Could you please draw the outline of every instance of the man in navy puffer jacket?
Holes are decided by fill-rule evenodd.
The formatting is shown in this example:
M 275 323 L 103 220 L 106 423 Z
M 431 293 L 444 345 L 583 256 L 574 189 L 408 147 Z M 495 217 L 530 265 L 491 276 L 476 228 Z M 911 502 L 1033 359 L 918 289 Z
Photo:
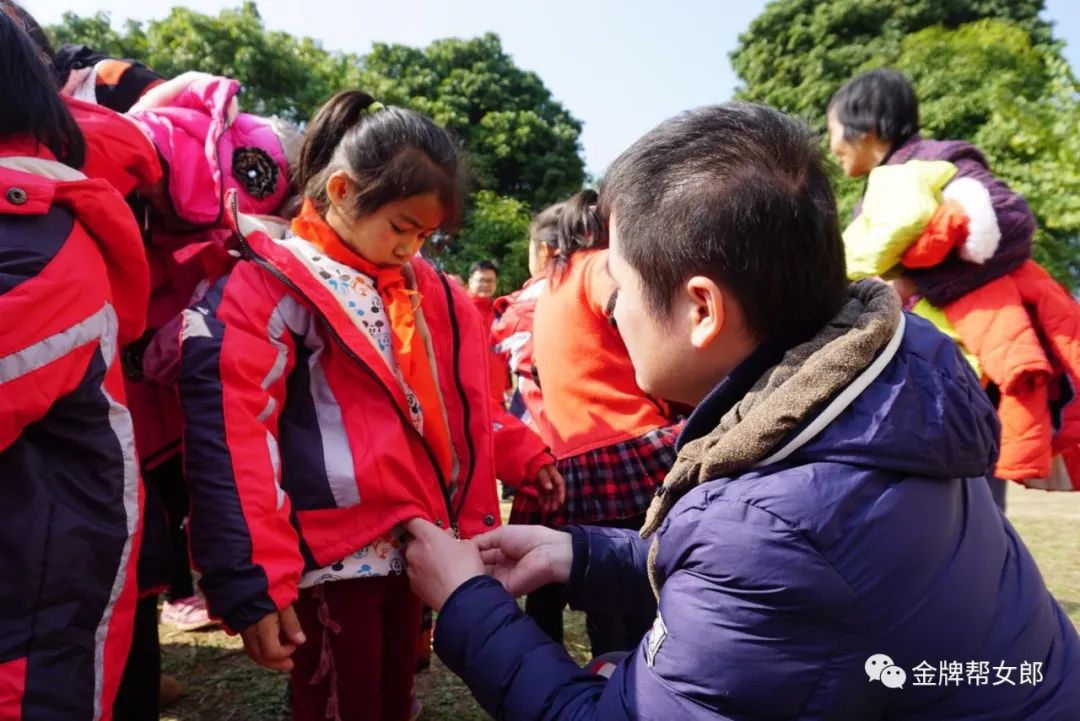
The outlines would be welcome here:
M 897 296 L 879 281 L 847 285 L 834 201 L 811 132 L 796 121 L 760 105 L 730 104 L 684 113 L 648 133 L 616 161 L 602 187 L 600 210 L 611 226 L 611 271 L 620 289 L 615 315 L 644 391 L 697 407 L 680 441 L 678 461 L 654 501 L 641 535 L 616 529 L 507 527 L 462 543 L 423 521 L 410 522 L 409 571 L 415 591 L 440 612 L 435 650 L 495 718 L 519 720 L 713 719 L 1073 721 L 1080 718 L 1080 636 L 1047 590 L 1023 541 L 994 505 L 985 480 L 995 463 L 999 430 L 993 408 L 953 343 L 923 321 L 902 313 Z M 652 630 L 608 680 L 582 670 L 520 611 L 513 597 L 552 582 L 567 583 L 571 604 L 589 610 L 658 611 Z

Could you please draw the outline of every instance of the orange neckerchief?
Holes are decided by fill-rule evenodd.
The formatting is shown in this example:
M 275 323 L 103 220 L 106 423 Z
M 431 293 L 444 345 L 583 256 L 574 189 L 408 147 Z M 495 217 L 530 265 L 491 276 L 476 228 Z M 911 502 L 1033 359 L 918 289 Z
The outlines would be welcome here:
M 449 431 L 443 412 L 439 391 L 425 345 L 421 339 L 415 353 L 416 325 L 415 308 L 419 306 L 421 295 L 416 291 L 408 288 L 401 268 L 394 266 L 379 267 L 347 247 L 333 228 L 322 218 L 309 199 L 305 199 L 301 212 L 291 223 L 292 233 L 312 243 L 333 260 L 346 265 L 374 279 L 377 290 L 384 305 L 390 325 L 393 353 L 405 381 L 413 391 L 421 407 L 424 421 L 424 436 L 430 444 L 445 478 L 449 479 L 453 457 Z

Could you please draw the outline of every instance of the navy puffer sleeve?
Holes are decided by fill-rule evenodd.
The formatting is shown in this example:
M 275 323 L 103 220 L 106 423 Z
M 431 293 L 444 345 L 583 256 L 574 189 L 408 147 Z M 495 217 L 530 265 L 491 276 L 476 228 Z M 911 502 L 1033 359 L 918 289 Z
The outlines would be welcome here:
M 827 665 L 851 664 L 851 689 L 844 690 L 854 707 L 873 713 L 881 689 L 868 685 L 862 669 L 866 657 L 843 650 L 855 640 L 846 631 L 856 599 L 825 559 L 783 520 L 747 504 L 716 501 L 701 505 L 688 504 L 664 526 L 657 563 L 668 570 L 661 594 L 658 620 L 644 640 L 608 681 L 580 670 L 561 646 L 551 641 L 493 579 L 475 578 L 456 591 L 441 612 L 436 632 L 436 650 L 450 669 L 463 678 L 484 708 L 495 717 L 531 721 L 570 721 L 634 719 L 735 719 L 798 718 L 814 700 Z M 638 576 L 622 583 L 624 588 L 646 583 L 642 561 L 645 544 L 606 530 L 590 542 L 590 552 L 601 545 L 610 556 L 603 566 Z M 594 579 L 606 577 L 595 568 Z

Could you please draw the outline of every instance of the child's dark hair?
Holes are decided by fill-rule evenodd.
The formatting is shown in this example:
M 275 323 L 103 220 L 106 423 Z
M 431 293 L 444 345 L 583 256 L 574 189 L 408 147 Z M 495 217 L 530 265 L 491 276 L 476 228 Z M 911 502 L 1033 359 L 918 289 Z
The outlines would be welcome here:
M 85 160 L 85 142 L 81 131 L 58 93 L 50 68 L 45 64 L 38 48 L 16 20 L 11 17 L 5 9 L 0 15 L 0 137 L 23 135 L 32 137 L 39 143 L 46 146 L 60 161 L 74 168 L 81 168 Z
M 0 6 L 5 14 L 9 16 L 19 24 L 44 56 L 45 62 L 52 66 L 56 56 L 55 51 L 45 32 L 33 16 L 17 3 L 12 0 L 0 0 Z
M 797 341 L 815 333 L 835 315 L 847 297 L 845 259 L 834 198 L 816 135 L 804 124 L 772 108 L 746 103 L 731 103 L 692 110 L 668 120 L 641 138 L 613 163 L 600 189 L 601 212 L 617 226 L 619 253 L 642 279 L 647 307 L 656 318 L 668 316 L 677 288 L 688 278 L 697 274 L 714 279 L 734 296 L 755 338 Z
M 580 250 L 606 248 L 608 243 L 607 226 L 599 214 L 597 206 L 598 196 L 595 190 L 587 189 L 579 192 L 567 200 L 550 206 L 536 215 L 530 227 L 530 243 L 544 243 L 556 251 L 550 262 L 554 264 L 554 274 L 557 278 L 565 269 L 572 255 Z
M 559 247 L 559 216 L 565 203 L 559 202 L 547 207 L 536 215 L 531 222 L 529 234 L 531 244 L 543 244 L 556 251 Z
M 469 277 L 471 278 L 477 271 L 492 271 L 498 274 L 499 272 L 499 265 L 493 260 L 488 259 L 474 262 L 469 269 Z
M 851 142 L 871 130 L 875 131 L 878 137 L 896 147 L 919 131 L 919 117 L 918 102 L 913 86 L 906 76 L 892 69 L 878 69 L 857 76 L 848 81 L 833 95 L 828 107 L 828 112 L 835 112 L 838 122 L 843 126 L 845 139 Z
M 295 174 L 296 185 L 322 214 L 329 205 L 326 186 L 331 174 L 345 169 L 359 189 L 355 211 L 359 215 L 368 215 L 389 202 L 426 193 L 436 193 L 447 213 L 442 229 L 454 230 L 460 222 L 464 199 L 463 167 L 457 145 L 448 132 L 426 117 L 410 110 L 394 107 L 384 107 L 367 94 L 356 89 L 337 93 L 318 111 L 307 127 Z

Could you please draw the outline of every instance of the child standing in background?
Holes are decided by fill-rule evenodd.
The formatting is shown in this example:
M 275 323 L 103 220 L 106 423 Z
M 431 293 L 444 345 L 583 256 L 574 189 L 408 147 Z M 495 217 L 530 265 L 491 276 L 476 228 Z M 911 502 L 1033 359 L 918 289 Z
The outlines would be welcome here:
M 548 227 L 555 229 L 558 250 L 548 261 L 549 282 L 537 302 L 534 321 L 534 357 L 547 420 L 543 435 L 550 444 L 566 483 L 566 502 L 560 512 L 545 516 L 545 523 L 558 526 L 587 523 L 639 529 L 655 490 L 674 463 L 677 429 L 672 425 L 667 404 L 644 393 L 637 384 L 629 355 L 611 316 L 617 290 L 607 270 L 607 228 L 596 214 L 596 191 L 585 190 L 565 202 L 559 210 L 542 212 L 536 233 Z M 594 656 L 634 648 L 654 620 L 652 614 L 623 615 L 590 613 L 587 626 Z M 562 602 L 552 604 L 550 624 L 540 621 L 545 630 L 561 622 Z

